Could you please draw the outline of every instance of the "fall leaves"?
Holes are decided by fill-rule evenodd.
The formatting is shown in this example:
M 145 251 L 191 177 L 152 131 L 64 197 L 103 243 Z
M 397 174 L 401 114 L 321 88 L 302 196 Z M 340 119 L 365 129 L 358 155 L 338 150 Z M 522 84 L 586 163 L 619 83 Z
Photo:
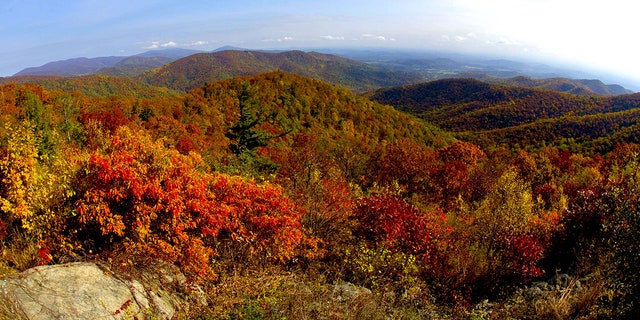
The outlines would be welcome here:
M 260 254 L 277 261 L 285 261 L 295 256 L 297 248 L 307 240 L 307 235 L 300 222 L 301 213 L 294 203 L 285 196 L 279 187 L 268 184 L 259 185 L 252 181 L 204 171 L 204 163 L 198 153 L 180 154 L 177 150 L 165 148 L 161 140 L 155 142 L 143 132 L 133 132 L 124 126 L 116 131 L 106 150 L 93 152 L 81 171 L 85 172 L 78 179 L 77 223 L 84 228 L 94 228 L 99 232 L 87 233 L 86 237 L 102 250 L 110 250 L 114 246 L 123 243 L 134 253 L 148 253 L 169 262 L 179 263 L 185 270 L 205 278 L 213 277 L 209 258 L 215 254 L 212 245 L 216 241 L 231 241 L 249 255 Z

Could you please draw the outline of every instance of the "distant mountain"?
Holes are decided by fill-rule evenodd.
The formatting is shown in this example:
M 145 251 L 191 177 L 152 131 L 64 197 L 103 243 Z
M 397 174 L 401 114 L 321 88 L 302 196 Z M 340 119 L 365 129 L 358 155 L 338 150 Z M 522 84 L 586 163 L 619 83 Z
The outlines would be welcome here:
M 16 76 L 33 75 L 71 76 L 89 74 L 93 74 L 104 68 L 113 66 L 114 65 L 125 58 L 121 56 L 113 56 L 109 57 L 87 58 L 75 58 L 66 60 L 51 62 L 39 67 L 27 68 L 15 74 Z
M 177 60 L 175 58 L 156 56 L 151 57 L 136 55 L 124 59 L 115 64 L 114 66 L 101 69 L 96 72 L 100 74 L 118 76 L 133 77 L 141 74 L 148 70 L 162 66 Z
M 345 57 L 402 71 L 414 72 L 419 74 L 428 80 L 435 80 L 447 78 L 477 78 L 483 81 L 493 82 L 488 80 L 489 77 L 508 78 L 523 76 L 539 79 L 557 78 L 578 79 L 599 79 L 609 83 L 626 83 L 627 87 L 638 91 L 636 84 L 610 75 L 570 69 L 534 62 L 526 62 L 492 58 L 478 55 L 450 52 L 444 52 L 413 50 L 377 50 L 355 49 L 333 49 L 322 52 L 333 53 Z M 600 93 L 592 88 L 588 89 L 600 94 L 619 94 L 630 93 L 625 89 L 615 85 L 606 85 L 610 88 Z M 571 93 L 577 93 L 585 87 L 574 83 L 569 85 L 582 87 Z M 588 91 L 583 94 L 592 94 Z M 559 89 L 559 91 L 571 91 Z M 504 83 L 510 85 L 513 83 Z
M 365 95 L 377 102 L 391 105 L 402 111 L 409 112 L 456 134 L 459 138 L 470 141 L 485 147 L 491 147 L 499 145 L 561 145 L 569 140 L 573 148 L 586 148 L 578 151 L 590 151 L 605 152 L 611 150 L 617 142 L 640 142 L 640 94 L 609 96 L 582 96 L 542 89 L 490 84 L 473 79 L 445 79 L 403 87 L 383 88 Z M 522 84 L 534 80 L 525 78 L 516 78 Z M 586 80 L 586 84 L 594 84 Z
M 15 74 L 15 76 L 36 75 L 59 76 L 68 76 L 87 75 L 99 73 L 112 75 L 131 76 L 139 74 L 145 71 L 171 62 L 177 59 L 203 51 L 174 48 L 169 49 L 153 50 L 132 56 L 117 56 L 90 58 L 76 58 L 60 61 L 51 62 L 39 67 L 35 67 L 27 68 Z
M 218 52 L 196 54 L 180 59 L 162 67 L 149 71 L 139 78 L 155 86 L 165 86 L 169 88 L 181 90 L 188 90 L 199 87 L 209 82 L 213 82 L 238 76 L 252 75 L 279 70 L 313 78 L 351 89 L 355 91 L 365 91 L 381 87 L 416 83 L 422 79 L 418 75 L 405 72 L 394 71 L 387 68 L 372 65 L 362 62 L 331 55 L 314 52 L 292 51 L 276 52 L 227 50 Z
M 486 74 L 469 73 L 459 75 L 464 78 L 472 78 L 493 84 L 500 84 L 510 86 L 515 86 L 546 89 L 551 90 L 579 95 L 591 96 L 600 95 L 609 95 L 630 94 L 634 92 L 619 85 L 605 85 L 602 81 L 595 79 L 579 79 L 557 78 L 536 79 L 524 76 L 520 76 L 509 78 L 501 78 L 490 76 Z
M 195 54 L 204 52 L 205 51 L 188 49 L 178 48 L 169 48 L 165 49 L 159 49 L 147 51 L 134 56 L 141 57 L 163 57 L 175 59 L 179 59 L 185 57 Z
M 249 51 L 250 49 L 238 47 L 232 46 L 227 45 L 227 46 L 220 47 L 212 51 L 213 52 L 230 51 L 228 50 L 239 51 Z

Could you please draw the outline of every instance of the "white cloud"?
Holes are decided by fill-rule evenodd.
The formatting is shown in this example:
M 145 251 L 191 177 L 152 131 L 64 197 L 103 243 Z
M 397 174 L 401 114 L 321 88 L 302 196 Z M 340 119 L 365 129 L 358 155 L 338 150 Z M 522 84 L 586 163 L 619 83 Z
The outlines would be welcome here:
M 160 42 L 154 41 L 150 43 L 152 44 L 150 45 L 142 48 L 147 49 L 155 49 L 159 48 Z
M 195 41 L 190 44 L 190 46 L 201 46 L 206 45 L 209 43 L 206 41 Z
M 175 42 L 171 41 L 163 43 L 162 43 L 158 41 L 152 41 L 151 40 L 150 45 L 142 47 L 145 49 L 153 50 L 154 49 L 164 48 L 175 47 L 179 45 Z
M 319 37 L 324 40 L 344 40 L 345 38 L 341 36 L 334 36 L 330 35 L 327 35 Z
M 277 38 L 275 39 L 271 38 L 263 39 L 262 42 L 283 42 L 296 40 L 293 37 L 289 36 L 285 36 L 281 38 Z
M 380 35 L 376 35 L 367 33 L 368 34 L 362 34 L 361 37 L 366 40 L 370 40 L 387 41 L 395 41 L 395 38 L 391 38 L 384 36 Z

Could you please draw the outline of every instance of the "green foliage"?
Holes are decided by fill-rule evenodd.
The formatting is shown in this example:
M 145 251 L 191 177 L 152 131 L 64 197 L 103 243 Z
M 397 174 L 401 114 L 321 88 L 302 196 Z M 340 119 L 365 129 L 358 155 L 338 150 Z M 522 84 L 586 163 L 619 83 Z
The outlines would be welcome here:
M 18 100 L 18 105 L 23 110 L 25 119 L 34 125 L 33 129 L 38 137 L 39 137 L 38 150 L 40 154 L 49 154 L 52 150 L 52 141 L 51 122 L 49 110 L 44 105 L 40 98 L 34 93 L 28 90 L 24 91 L 21 91 Z

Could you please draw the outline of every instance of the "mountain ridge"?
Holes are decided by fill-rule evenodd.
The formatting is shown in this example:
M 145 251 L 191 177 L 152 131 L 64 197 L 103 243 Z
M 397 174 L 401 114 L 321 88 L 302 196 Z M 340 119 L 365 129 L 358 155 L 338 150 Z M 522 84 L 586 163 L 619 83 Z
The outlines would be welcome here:
M 420 77 L 409 73 L 394 71 L 384 68 L 370 65 L 363 62 L 334 55 L 296 50 L 280 52 L 273 52 L 242 50 L 224 50 L 224 51 L 196 54 L 175 61 L 170 64 L 149 71 L 137 78 L 155 86 L 164 86 L 177 90 L 188 90 L 196 88 L 210 82 L 222 80 L 238 76 L 252 75 L 279 70 L 313 78 L 351 89 L 360 92 L 380 87 L 420 82 Z
M 132 73 L 124 66 L 131 65 L 133 60 L 141 63 L 135 65 L 136 70 L 149 64 L 153 65 L 145 69 L 159 66 L 159 64 L 153 64 L 153 61 L 157 61 L 157 58 L 165 58 L 171 61 L 193 54 L 198 53 L 203 51 L 175 48 L 167 48 L 169 49 L 151 50 L 138 54 L 130 56 L 113 56 L 89 58 L 85 57 L 72 58 L 64 60 L 53 61 L 37 67 L 28 67 L 14 74 L 13 76 L 29 76 L 33 75 L 44 76 L 73 76 L 95 74 L 103 70 L 111 68 L 117 68 L 118 72 L 110 71 L 106 74 L 117 74 L 121 73 L 128 74 Z

